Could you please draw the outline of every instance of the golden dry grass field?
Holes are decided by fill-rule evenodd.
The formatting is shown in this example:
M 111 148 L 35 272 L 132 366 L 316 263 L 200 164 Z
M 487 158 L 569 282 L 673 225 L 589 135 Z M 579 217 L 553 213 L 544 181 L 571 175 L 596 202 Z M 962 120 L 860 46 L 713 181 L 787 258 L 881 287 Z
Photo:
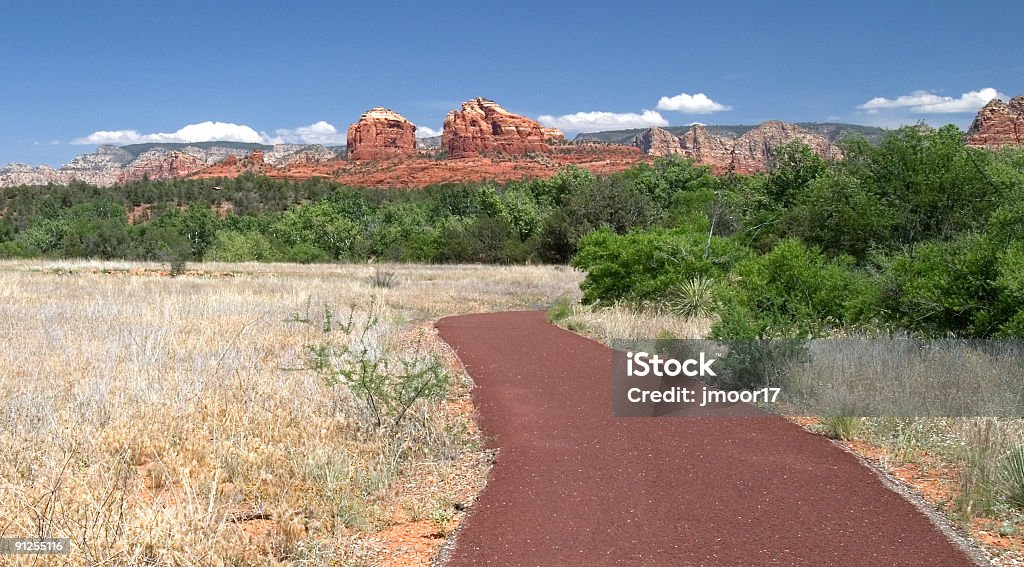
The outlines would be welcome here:
M 128 565 L 418 564 L 442 543 L 458 520 L 457 504 L 470 502 L 484 481 L 490 460 L 473 425 L 468 382 L 444 344 L 437 340 L 431 322 L 448 314 L 544 307 L 558 297 L 576 297 L 581 274 L 567 268 L 539 267 L 203 264 L 173 279 L 156 264 L 26 261 L 0 264 L 0 536 L 70 537 L 72 553 L 23 564 Z M 397 425 L 377 426 L 372 408 L 343 383 L 329 385 L 327 378 L 345 380 L 335 370 L 356 367 L 369 361 L 393 375 L 439 365 L 448 386 L 440 396 L 415 402 Z M 333 344 L 327 371 L 313 371 L 307 346 Z M 418 529 L 436 542 L 413 541 Z

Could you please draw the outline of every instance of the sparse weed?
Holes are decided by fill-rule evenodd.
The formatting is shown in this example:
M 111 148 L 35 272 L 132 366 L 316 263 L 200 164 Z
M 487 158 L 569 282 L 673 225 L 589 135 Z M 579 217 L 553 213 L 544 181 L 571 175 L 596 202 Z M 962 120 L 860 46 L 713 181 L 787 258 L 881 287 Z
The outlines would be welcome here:
M 398 286 L 399 280 L 395 271 L 381 268 L 376 268 L 371 278 L 371 285 L 375 288 L 390 289 Z
M 1002 436 L 994 420 L 984 420 L 970 425 L 965 432 L 965 442 L 960 457 L 961 470 L 958 479 L 958 489 L 954 504 L 962 520 L 967 521 L 975 515 L 992 513 L 998 502 L 998 464 L 1004 445 Z
M 556 300 L 552 306 L 547 311 L 547 317 L 549 322 L 556 324 L 573 315 L 574 309 L 573 301 L 565 297 L 563 297 Z
M 363 318 L 358 328 L 353 328 L 354 322 L 351 312 L 348 322 L 340 327 L 340 336 L 335 336 L 331 309 L 325 304 L 323 311 L 320 342 L 306 346 L 309 368 L 318 373 L 327 386 L 346 385 L 355 397 L 363 402 L 372 417 L 372 424 L 379 429 L 386 428 L 395 435 L 412 405 L 421 399 L 442 399 L 449 383 L 441 363 L 424 351 L 420 341 L 413 350 L 402 353 L 393 352 L 388 347 L 380 317 L 374 311 Z

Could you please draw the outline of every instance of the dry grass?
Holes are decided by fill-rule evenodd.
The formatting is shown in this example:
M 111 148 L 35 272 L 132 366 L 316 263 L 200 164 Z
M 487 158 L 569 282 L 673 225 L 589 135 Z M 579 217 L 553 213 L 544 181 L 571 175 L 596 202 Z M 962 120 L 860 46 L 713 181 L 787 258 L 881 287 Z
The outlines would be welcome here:
M 72 540 L 71 564 L 377 564 L 387 544 L 373 536 L 404 517 L 432 518 L 440 525 L 451 520 L 450 504 L 470 498 L 483 482 L 487 462 L 466 409 L 469 384 L 433 332 L 430 322 L 443 315 L 482 311 L 535 308 L 577 291 L 580 275 L 568 269 L 541 267 L 387 266 L 395 275 L 391 287 L 373 286 L 378 266 L 192 265 L 188 276 L 160 277 L 160 265 L 35 261 L 0 263 L 0 497 L 0 535 L 66 537 Z M 363 322 L 376 315 L 371 340 L 382 356 L 402 357 L 425 345 L 424 356 L 446 361 L 452 383 L 445 401 L 417 403 L 399 433 L 385 434 L 367 425 L 358 404 L 343 385 L 328 387 L 313 371 L 303 370 L 305 346 L 321 340 L 320 328 L 288 320 L 308 306 L 325 306 Z
M 604 344 L 610 344 L 614 339 L 649 338 L 697 339 L 706 336 L 713 322 L 711 318 L 688 318 L 661 311 L 639 308 L 626 305 L 599 307 L 582 306 L 578 304 L 571 304 L 571 312 L 559 321 L 559 325 L 578 332 Z

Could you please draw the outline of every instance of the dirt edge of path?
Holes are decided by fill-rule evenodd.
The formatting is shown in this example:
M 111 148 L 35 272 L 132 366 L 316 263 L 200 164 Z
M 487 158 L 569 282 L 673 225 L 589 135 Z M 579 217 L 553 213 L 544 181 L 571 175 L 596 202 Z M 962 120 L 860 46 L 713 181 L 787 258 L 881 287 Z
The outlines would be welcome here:
M 883 486 L 902 497 L 911 504 L 931 522 L 950 541 L 959 547 L 980 566 L 987 567 L 993 564 L 993 559 L 982 546 L 972 539 L 966 532 L 938 510 L 921 494 L 894 475 L 876 465 L 846 445 L 833 439 L 828 439 L 831 443 L 851 455 L 859 462 L 875 474 Z

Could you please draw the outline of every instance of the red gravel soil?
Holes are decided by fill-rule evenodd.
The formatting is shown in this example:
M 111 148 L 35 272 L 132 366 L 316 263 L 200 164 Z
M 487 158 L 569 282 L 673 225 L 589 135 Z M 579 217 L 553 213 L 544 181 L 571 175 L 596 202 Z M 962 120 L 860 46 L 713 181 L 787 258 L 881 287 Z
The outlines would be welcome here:
M 543 311 L 445 317 L 437 323 L 441 337 L 455 349 L 476 384 L 474 396 L 483 430 L 499 453 L 488 484 L 470 510 L 447 560 L 449 566 L 578 565 L 706 565 L 962 566 L 976 564 L 907 500 L 885 487 L 875 473 L 829 441 L 777 417 L 613 417 L 611 405 L 611 349 L 547 323 Z

